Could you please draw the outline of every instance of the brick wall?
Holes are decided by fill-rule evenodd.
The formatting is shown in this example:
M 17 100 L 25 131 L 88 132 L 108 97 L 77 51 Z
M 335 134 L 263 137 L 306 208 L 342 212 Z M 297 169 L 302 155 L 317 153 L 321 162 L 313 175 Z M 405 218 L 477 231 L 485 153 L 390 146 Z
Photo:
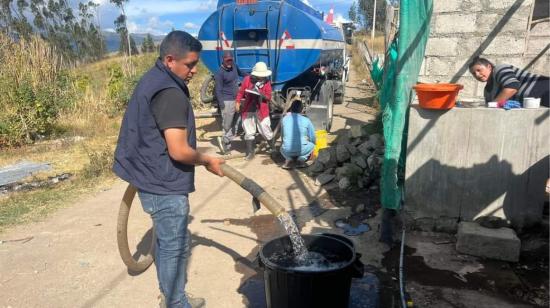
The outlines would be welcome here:
M 535 25 L 528 31 L 528 23 L 535 0 L 434 0 L 434 9 L 432 17 L 430 38 L 428 42 L 424 61 L 421 69 L 419 82 L 456 82 L 465 85 L 460 94 L 461 98 L 482 98 L 484 85 L 473 78 L 466 67 L 473 56 L 480 54 L 497 64 L 507 63 L 523 68 L 541 53 L 550 42 L 550 21 L 542 22 Z M 550 51 L 547 50 L 529 70 L 538 73 L 548 75 L 550 71 Z

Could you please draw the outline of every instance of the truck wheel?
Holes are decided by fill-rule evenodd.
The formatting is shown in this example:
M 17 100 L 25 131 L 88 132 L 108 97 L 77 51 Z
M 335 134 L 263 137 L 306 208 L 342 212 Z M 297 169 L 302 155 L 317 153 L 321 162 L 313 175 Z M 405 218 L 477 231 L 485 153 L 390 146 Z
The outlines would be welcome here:
M 344 102 L 345 92 L 345 86 L 344 84 L 343 89 L 341 94 L 335 94 L 334 97 L 334 104 L 342 104 Z
M 215 100 L 214 93 L 214 77 L 215 76 L 211 75 L 205 79 L 201 87 L 200 94 L 200 98 L 203 103 L 211 103 Z
M 326 111 L 324 121 L 324 129 L 328 132 L 330 131 L 332 124 L 333 113 L 334 97 L 334 86 L 333 82 L 329 81 L 325 81 L 325 82 L 321 87 L 319 95 L 319 102 L 324 105 L 326 105 Z
M 330 131 L 332 123 L 333 112 L 334 94 L 334 90 L 332 82 L 328 80 L 324 81 L 320 88 L 318 93 L 316 93 L 312 100 L 310 105 L 306 112 L 306 116 L 310 118 L 316 130 L 323 130 Z

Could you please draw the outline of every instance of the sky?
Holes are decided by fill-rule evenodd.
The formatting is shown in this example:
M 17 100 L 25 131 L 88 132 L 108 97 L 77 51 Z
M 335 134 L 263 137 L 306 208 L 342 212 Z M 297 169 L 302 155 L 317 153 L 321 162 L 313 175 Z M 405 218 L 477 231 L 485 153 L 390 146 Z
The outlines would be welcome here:
M 207 17 L 216 10 L 217 0 L 201 0 L 197 1 L 189 0 L 131 0 L 126 3 L 125 9 L 128 17 L 128 27 L 131 33 L 148 33 L 157 35 L 161 35 L 170 32 L 172 28 L 186 31 L 192 34 L 197 34 L 201 25 Z M 321 12 L 328 12 L 332 6 L 335 11 L 335 21 L 343 21 L 348 19 L 348 12 L 353 0 L 304 0 L 302 1 Z M 118 15 L 120 15 L 120 10 L 114 6 L 107 0 L 92 0 L 99 5 L 97 14 L 101 28 L 108 31 L 113 31 L 114 26 L 113 22 Z

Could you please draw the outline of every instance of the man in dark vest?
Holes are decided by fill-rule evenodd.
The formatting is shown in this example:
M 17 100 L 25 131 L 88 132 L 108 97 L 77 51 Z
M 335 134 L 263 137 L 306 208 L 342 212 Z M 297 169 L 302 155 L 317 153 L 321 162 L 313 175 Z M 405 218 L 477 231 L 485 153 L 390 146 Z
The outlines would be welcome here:
M 205 304 L 203 299 L 188 297 L 185 292 L 186 270 L 189 254 L 190 238 L 188 234 L 189 194 L 194 191 L 194 165 L 204 165 L 208 171 L 223 177 L 220 167 L 224 160 L 196 152 L 195 121 L 187 84 L 196 72 L 202 46 L 200 42 L 189 34 L 182 31 L 173 31 L 165 37 L 160 46 L 160 57 L 155 64 L 140 80 L 134 91 L 124 116 L 116 149 L 113 170 L 118 176 L 137 188 L 139 197 L 144 210 L 152 217 L 157 240 L 155 261 L 161 293 L 161 306 L 164 299 L 166 307 L 201 307 Z
M 240 117 L 236 115 L 235 100 L 239 86 L 239 77 L 244 77 L 245 75 L 238 67 L 234 61 L 231 51 L 225 51 L 222 59 L 222 63 L 218 72 L 214 75 L 215 81 L 215 94 L 222 117 L 222 125 L 224 134 L 223 139 L 223 152 L 226 154 L 230 154 L 231 150 L 231 143 L 238 130 Z

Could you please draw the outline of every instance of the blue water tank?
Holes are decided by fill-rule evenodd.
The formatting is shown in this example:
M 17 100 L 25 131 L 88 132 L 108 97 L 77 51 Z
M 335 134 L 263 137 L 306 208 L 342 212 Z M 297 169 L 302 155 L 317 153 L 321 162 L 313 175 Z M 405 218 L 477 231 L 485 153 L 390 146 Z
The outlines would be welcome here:
M 256 62 L 263 61 L 273 70 L 272 81 L 276 89 L 281 88 L 287 82 L 296 78 L 305 72 L 317 66 L 324 66 L 330 69 L 340 70 L 344 64 L 343 53 L 345 46 L 343 34 L 340 29 L 323 21 L 323 14 L 306 5 L 298 0 L 266 1 L 258 0 L 219 0 L 217 10 L 207 18 L 200 29 L 198 38 L 203 44 L 202 60 L 211 72 L 215 72 L 219 69 L 223 52 L 228 50 L 233 52 L 237 65 L 244 71 L 250 71 Z

